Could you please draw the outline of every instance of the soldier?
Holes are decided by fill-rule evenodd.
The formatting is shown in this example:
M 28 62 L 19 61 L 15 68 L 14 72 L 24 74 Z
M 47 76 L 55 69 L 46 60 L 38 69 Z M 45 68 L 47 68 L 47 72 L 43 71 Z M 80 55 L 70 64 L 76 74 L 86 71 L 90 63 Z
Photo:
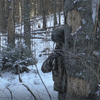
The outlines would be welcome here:
M 41 69 L 42 71 L 42 72 L 46 73 L 52 71 L 53 78 L 54 84 L 54 90 L 57 91 L 58 91 L 58 99 L 61 100 L 65 100 L 66 89 L 67 83 L 66 78 L 63 77 L 66 77 L 66 72 L 64 66 L 64 55 L 62 50 L 62 46 L 64 42 L 64 27 L 59 27 L 55 29 L 52 33 L 51 39 L 56 43 L 56 46 L 54 51 L 46 60 L 43 64 Z M 68 48 L 70 48 L 72 44 L 68 46 L 70 47 Z

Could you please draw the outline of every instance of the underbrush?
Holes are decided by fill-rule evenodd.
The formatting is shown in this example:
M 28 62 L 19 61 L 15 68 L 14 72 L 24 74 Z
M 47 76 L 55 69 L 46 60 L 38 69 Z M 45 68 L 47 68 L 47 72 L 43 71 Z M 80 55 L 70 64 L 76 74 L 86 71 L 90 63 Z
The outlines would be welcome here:
M 8 70 L 8 71 L 13 70 L 14 73 L 17 74 L 18 74 L 18 69 L 20 72 L 21 73 L 25 72 L 23 71 L 29 72 L 29 69 L 26 67 L 29 65 L 33 65 L 37 63 L 37 62 L 36 58 L 32 55 L 31 50 L 30 50 L 26 47 L 25 46 L 20 48 L 21 47 L 17 46 L 16 47 L 8 49 L 5 50 L 0 53 L 1 57 L 0 55 L 0 63 L 1 61 L 0 66 L 1 71 Z

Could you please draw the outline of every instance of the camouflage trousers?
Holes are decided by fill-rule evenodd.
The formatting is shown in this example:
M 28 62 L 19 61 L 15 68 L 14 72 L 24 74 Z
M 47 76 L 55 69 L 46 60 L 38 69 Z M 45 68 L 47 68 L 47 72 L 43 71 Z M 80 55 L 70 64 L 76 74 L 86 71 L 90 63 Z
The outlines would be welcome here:
M 58 100 L 66 100 L 66 93 L 62 93 L 58 92 Z

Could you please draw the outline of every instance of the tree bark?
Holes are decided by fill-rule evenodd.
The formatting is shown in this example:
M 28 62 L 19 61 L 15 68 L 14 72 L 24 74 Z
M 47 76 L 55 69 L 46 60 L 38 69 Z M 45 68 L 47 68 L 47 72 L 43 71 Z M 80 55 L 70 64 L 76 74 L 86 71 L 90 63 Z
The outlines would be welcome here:
M 5 12 L 6 7 L 5 9 L 6 5 L 6 2 L 4 0 L 0 0 L 0 26 L 1 28 L 0 29 L 1 33 L 6 33 L 6 29 L 7 25 L 6 27 L 7 23 L 6 16 L 6 10 Z
M 34 0 L 34 14 L 36 17 L 36 0 Z
M 31 51 L 31 44 L 30 37 L 31 39 L 30 28 L 30 0 L 24 0 L 24 35 L 25 45 L 26 45 L 28 50 Z M 30 54 L 26 56 L 30 56 L 31 52 L 28 53 Z
M 66 0 L 65 3 L 65 31 L 64 29 L 65 37 L 65 43 L 63 46 L 64 53 L 65 57 L 65 65 L 67 76 L 67 84 L 66 88 L 67 88 L 66 98 L 69 100 L 73 100 L 74 97 L 84 98 L 88 97 L 89 94 L 87 93 L 97 91 L 96 88 L 97 84 L 100 82 L 99 75 L 100 77 L 100 73 L 98 71 L 98 69 L 100 66 L 97 62 L 99 61 L 94 56 L 94 51 L 97 52 L 100 48 L 96 48 L 98 41 L 94 32 L 94 28 L 95 24 L 93 21 L 93 10 L 92 6 L 93 0 Z M 69 49 L 70 42 L 72 41 L 71 37 L 73 37 L 73 41 L 74 40 L 72 48 Z M 99 44 L 100 46 L 100 43 Z
M 59 25 L 61 25 L 60 19 L 61 17 L 60 18 L 61 7 L 60 0 L 59 1 Z
M 21 23 L 24 22 L 24 0 L 21 0 Z
M 14 47 L 15 45 L 15 32 L 14 19 L 14 15 L 13 17 L 14 12 L 13 9 L 14 11 L 13 6 L 13 0 L 9 1 L 8 2 L 8 44 Z
M 57 23 L 56 11 L 56 0 L 54 0 L 54 29 L 55 27 L 55 26 Z
M 46 17 L 45 12 L 44 5 L 44 1 L 42 0 L 41 1 L 42 9 L 41 7 L 42 11 L 43 21 L 43 29 L 46 30 L 46 20 L 45 15 Z
M 19 23 L 20 19 L 19 12 L 19 0 L 15 0 L 14 3 L 15 1 L 14 6 L 14 13 L 15 19 L 15 23 Z

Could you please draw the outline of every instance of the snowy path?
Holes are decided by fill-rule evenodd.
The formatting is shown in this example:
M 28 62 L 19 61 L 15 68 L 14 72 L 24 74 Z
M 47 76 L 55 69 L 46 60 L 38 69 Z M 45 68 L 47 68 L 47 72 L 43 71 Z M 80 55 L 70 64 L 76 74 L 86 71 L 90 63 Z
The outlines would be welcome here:
M 0 78 L 0 100 L 11 100 L 10 95 L 10 93 L 8 89 L 7 90 L 7 86 L 12 92 L 13 98 L 13 100 L 34 100 L 34 99 L 30 93 L 22 84 L 22 83 L 19 82 L 18 75 L 15 75 L 9 72 L 5 72 L 7 73 L 2 73 L 2 77 L 4 78 Z M 36 72 L 35 66 L 33 66 L 32 70 L 28 73 L 24 72 L 26 73 L 21 74 L 21 78 L 22 78 L 24 84 L 28 86 L 38 99 L 39 100 L 49 100 L 49 97 L 46 90 L 45 89 L 37 73 Z M 50 73 L 43 74 L 40 69 L 40 67 L 37 68 L 39 68 L 39 72 L 43 80 L 51 95 L 52 96 L 52 100 L 57 100 L 57 92 L 54 91 L 53 88 L 52 74 Z M 40 62 L 38 65 L 40 66 Z M 30 65 L 29 67 L 31 67 Z

